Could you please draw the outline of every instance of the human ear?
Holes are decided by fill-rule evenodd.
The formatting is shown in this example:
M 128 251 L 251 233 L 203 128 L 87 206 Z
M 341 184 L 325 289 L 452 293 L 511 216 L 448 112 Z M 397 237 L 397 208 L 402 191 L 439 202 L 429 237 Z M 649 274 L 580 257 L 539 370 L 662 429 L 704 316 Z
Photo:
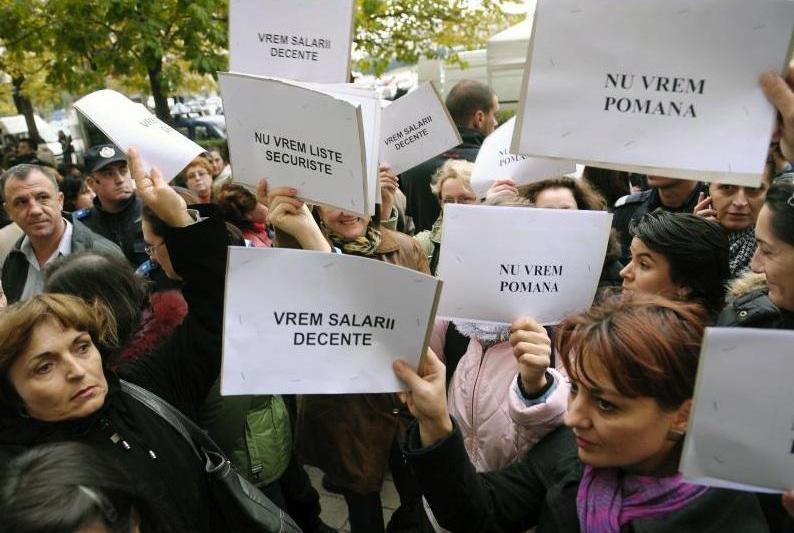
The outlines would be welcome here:
M 485 120 L 485 113 L 481 110 L 479 110 L 475 112 L 473 119 L 473 123 L 474 129 L 479 129 L 483 124 Z
M 688 300 L 693 290 L 690 287 L 683 285 L 679 285 L 676 290 L 676 295 L 679 300 Z
M 688 399 L 682 403 L 674 413 L 670 430 L 684 434 L 688 427 L 692 404 L 692 399 Z

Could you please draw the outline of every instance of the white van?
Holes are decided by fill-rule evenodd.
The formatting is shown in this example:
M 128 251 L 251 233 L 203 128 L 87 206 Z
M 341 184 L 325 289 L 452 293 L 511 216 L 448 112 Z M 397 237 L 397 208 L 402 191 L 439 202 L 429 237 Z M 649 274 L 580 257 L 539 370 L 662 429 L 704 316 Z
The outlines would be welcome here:
M 14 115 L 12 116 L 0 117 L 0 153 L 5 153 L 16 145 L 18 140 L 29 136 L 27 125 L 23 115 Z M 63 161 L 63 152 L 62 147 L 57 137 L 57 132 L 43 119 L 39 115 L 34 115 L 34 119 L 40 136 L 45 144 L 39 146 L 39 158 L 46 161 L 50 156 L 55 160 L 50 163 L 59 164 Z

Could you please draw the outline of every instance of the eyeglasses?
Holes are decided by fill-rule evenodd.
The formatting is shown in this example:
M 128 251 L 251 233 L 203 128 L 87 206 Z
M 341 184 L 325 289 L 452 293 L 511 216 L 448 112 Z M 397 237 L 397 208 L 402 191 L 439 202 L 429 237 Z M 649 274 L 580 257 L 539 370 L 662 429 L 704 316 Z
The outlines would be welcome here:
M 165 244 L 165 242 L 164 241 L 157 244 L 145 246 L 144 250 L 147 255 L 151 257 L 157 249 L 161 246 Z

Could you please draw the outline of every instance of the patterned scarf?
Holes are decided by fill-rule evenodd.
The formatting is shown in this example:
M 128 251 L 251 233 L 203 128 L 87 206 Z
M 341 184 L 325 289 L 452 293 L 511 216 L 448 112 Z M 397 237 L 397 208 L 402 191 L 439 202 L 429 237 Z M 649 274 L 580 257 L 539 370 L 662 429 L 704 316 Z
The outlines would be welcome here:
M 749 266 L 756 248 L 757 243 L 755 238 L 754 227 L 750 226 L 744 230 L 728 233 L 729 245 L 729 267 L 731 276 L 735 278 L 742 274 Z
M 380 245 L 382 237 L 379 229 L 370 224 L 367 228 L 365 235 L 360 236 L 351 241 L 344 238 L 330 231 L 329 236 L 334 246 L 342 250 L 343 254 L 357 255 L 367 257 L 373 256 Z
M 596 468 L 586 465 L 578 490 L 577 499 L 577 507 L 581 530 L 590 533 L 620 533 L 626 525 L 634 520 L 661 517 L 685 507 L 708 490 L 708 487 L 690 484 L 683 481 L 680 473 L 670 477 L 639 476 L 626 474 L 615 468 Z

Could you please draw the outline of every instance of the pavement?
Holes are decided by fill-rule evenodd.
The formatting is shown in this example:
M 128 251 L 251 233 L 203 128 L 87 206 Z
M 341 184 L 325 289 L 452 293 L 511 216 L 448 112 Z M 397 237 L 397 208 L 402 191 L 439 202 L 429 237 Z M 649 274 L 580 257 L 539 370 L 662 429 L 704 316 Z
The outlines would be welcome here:
M 343 496 L 327 492 L 322 486 L 322 471 L 315 467 L 306 465 L 305 468 L 315 489 L 319 492 L 322 510 L 321 517 L 326 524 L 342 533 L 350 533 L 347 506 Z M 392 514 L 399 506 L 399 497 L 389 472 L 387 471 L 381 493 L 384 516 L 384 524 L 387 524 Z

